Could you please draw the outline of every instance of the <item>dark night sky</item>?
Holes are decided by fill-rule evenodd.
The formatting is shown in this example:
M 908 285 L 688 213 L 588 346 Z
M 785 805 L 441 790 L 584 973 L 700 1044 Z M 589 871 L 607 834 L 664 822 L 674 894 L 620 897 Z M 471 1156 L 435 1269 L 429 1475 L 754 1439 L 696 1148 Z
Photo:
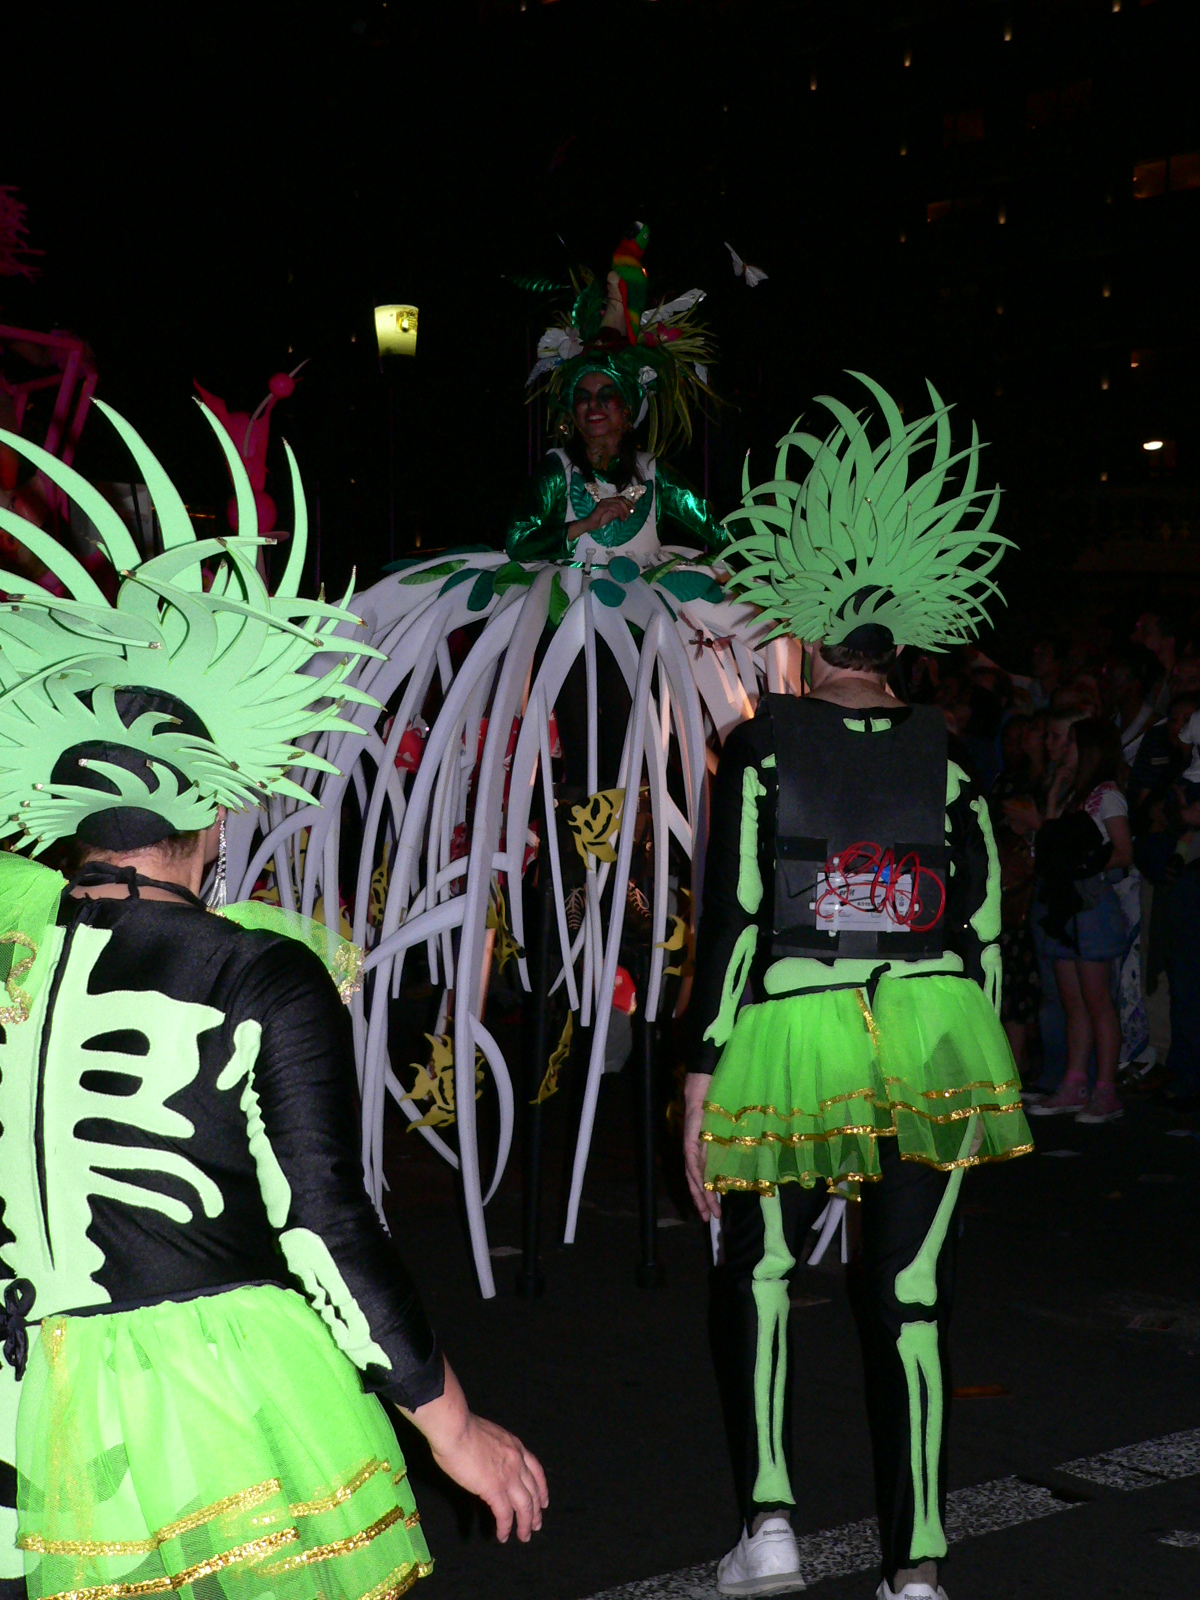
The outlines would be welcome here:
M 1194 281 L 1200 190 L 1139 206 L 1131 200 L 1131 162 L 1200 146 L 1187 62 L 1194 62 L 1194 8 L 1164 0 L 1111 15 L 1111 0 L 1029 4 L 685 4 L 684 0 L 414 5 L 334 2 L 317 8 L 195 5 L 49 13 L 7 30 L 6 119 L 0 179 L 20 186 L 45 267 L 36 285 L 0 285 L 2 321 L 72 327 L 94 345 L 103 395 L 139 425 L 198 505 L 223 506 L 228 488 L 188 397 L 193 376 L 241 408 L 254 407 L 271 373 L 310 357 L 304 385 L 276 415 L 322 505 L 325 577 L 375 573 L 388 545 L 387 383 L 373 351 L 372 304 L 410 299 L 422 309 L 419 357 L 394 367 L 398 546 L 497 541 L 527 464 L 526 347 L 550 310 L 505 283 L 504 273 L 564 273 L 578 259 L 600 267 L 634 216 L 651 223 L 651 277 L 665 294 L 703 285 L 723 353 L 716 384 L 733 403 L 710 434 L 711 487 L 719 512 L 730 509 L 745 445 L 769 445 L 810 397 L 861 365 L 917 408 L 926 374 L 982 426 L 1013 526 L 1037 552 L 1030 574 L 1075 548 L 1056 528 L 1090 527 L 1103 469 L 1113 494 L 1194 493 Z M 1177 475 L 1169 485 L 1147 481 L 1137 441 L 1150 427 L 1179 438 Z M 95 477 L 124 475 L 101 418 L 87 425 L 79 464 Z M 1036 126 L 1042 100 L 1083 82 L 1084 114 Z M 959 150 L 945 117 L 981 107 L 987 137 Z M 771 274 L 754 292 L 732 277 L 724 238 Z M 1129 347 L 1155 347 L 1153 388 L 1128 384 Z M 965 221 L 928 227 L 927 203 L 956 198 Z M 699 479 L 699 449 L 682 463 Z

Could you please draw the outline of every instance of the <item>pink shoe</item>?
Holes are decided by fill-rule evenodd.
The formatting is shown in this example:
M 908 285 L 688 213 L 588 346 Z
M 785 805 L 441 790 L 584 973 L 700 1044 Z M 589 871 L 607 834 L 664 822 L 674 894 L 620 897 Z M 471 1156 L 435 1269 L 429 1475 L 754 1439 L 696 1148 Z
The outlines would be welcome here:
M 1114 1086 L 1096 1088 L 1084 1109 L 1080 1110 L 1075 1119 L 1078 1123 L 1089 1124 L 1102 1124 L 1116 1120 L 1124 1116 L 1123 1107 Z
M 1072 1082 L 1065 1079 L 1053 1094 L 1037 1104 L 1028 1105 L 1026 1109 L 1028 1116 L 1046 1116 L 1071 1113 L 1076 1114 L 1085 1110 L 1089 1103 L 1088 1089 L 1085 1081 Z

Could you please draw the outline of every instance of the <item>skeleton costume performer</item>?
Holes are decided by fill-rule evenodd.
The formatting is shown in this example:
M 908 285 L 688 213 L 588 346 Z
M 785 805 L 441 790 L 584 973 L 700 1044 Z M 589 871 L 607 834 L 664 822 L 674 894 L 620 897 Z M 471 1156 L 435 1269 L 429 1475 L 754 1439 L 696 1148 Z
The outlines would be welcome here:
M 578 385 L 588 374 L 602 374 L 618 392 L 634 427 L 647 424 L 647 449 L 629 449 L 604 471 L 593 467 L 576 441 L 552 447 L 531 482 L 506 534 L 507 553 L 515 560 L 591 561 L 602 568 L 615 555 L 633 559 L 643 569 L 660 561 L 664 533 L 682 537 L 683 544 L 716 552 L 729 538 L 705 501 L 662 461 L 661 454 L 674 440 L 691 438 L 690 401 L 708 392 L 707 363 L 713 351 L 707 332 L 693 314 L 704 293 L 695 289 L 667 303 L 647 308 L 647 276 L 642 260 L 649 229 L 639 226 L 633 238 L 620 241 L 604 288 L 594 279 L 585 282 L 567 319 L 543 334 L 529 385 L 543 378 L 552 420 L 568 438 L 574 429 L 571 412 Z M 623 494 L 633 507 L 630 515 L 589 533 L 571 535 L 572 524 L 585 520 L 601 500 Z
M 329 765 L 296 745 L 302 735 L 342 729 L 344 701 L 372 702 L 345 681 L 364 652 L 345 609 L 296 597 L 305 549 L 304 499 L 292 460 L 296 526 L 283 581 L 271 596 L 256 571 L 257 536 L 196 541 L 182 500 L 143 441 L 103 405 L 130 448 L 154 499 L 165 549 L 146 561 L 104 499 L 73 471 L 9 434 L 3 442 L 31 458 L 93 519 L 123 580 L 114 606 L 56 542 L 10 513 L 0 521 L 62 579 L 70 598 L 59 600 L 6 574 L 0 627 L 0 941 L 8 983 L 0 1039 L 0 1592 L 122 1600 L 194 1587 L 211 1598 L 397 1596 L 431 1568 L 403 1461 L 380 1395 L 412 1409 L 443 1393 L 443 1359 L 409 1277 L 363 1191 L 351 1029 L 331 975 L 345 946 L 316 925 L 257 906 L 214 915 L 177 883 L 153 900 L 135 869 L 90 861 L 71 882 L 26 856 L 65 838 L 120 854 L 210 826 L 220 806 L 240 808 L 273 793 L 308 798 L 288 770 Z M 252 490 L 227 438 L 208 413 L 234 473 L 240 528 L 256 528 Z M 71 888 L 122 882 L 129 897 L 79 898 Z
M 832 1193 L 861 1199 L 862 1249 L 847 1273 L 864 1353 L 885 1580 L 945 1555 L 946 1350 L 958 1195 L 965 1167 L 1031 1150 L 1013 1059 L 999 1020 L 1000 875 L 984 795 L 963 766 L 936 707 L 849 708 L 826 700 L 769 695 L 726 742 L 715 781 L 692 1005 L 696 1044 L 691 1069 L 713 1074 L 704 1107 L 705 1186 L 722 1194 L 723 1259 L 715 1318 L 735 1473 L 745 1525 L 794 1505 L 790 1447 L 789 1282 L 806 1233 Z M 934 650 L 969 640 L 985 617 L 982 603 L 1006 541 L 991 532 L 1000 494 L 976 489 L 979 441 L 952 455 L 948 411 L 931 387 L 934 412 L 906 425 L 891 397 L 862 377 L 887 427 L 873 445 L 866 418 L 827 398 L 836 425 L 825 440 L 795 430 L 783 440 L 774 481 L 747 492 L 728 522 L 750 526 L 729 552 L 745 562 L 732 581 L 790 636 L 884 658 L 894 645 Z M 810 462 L 802 483 L 788 475 L 793 450 Z M 965 481 L 946 490 L 955 465 Z

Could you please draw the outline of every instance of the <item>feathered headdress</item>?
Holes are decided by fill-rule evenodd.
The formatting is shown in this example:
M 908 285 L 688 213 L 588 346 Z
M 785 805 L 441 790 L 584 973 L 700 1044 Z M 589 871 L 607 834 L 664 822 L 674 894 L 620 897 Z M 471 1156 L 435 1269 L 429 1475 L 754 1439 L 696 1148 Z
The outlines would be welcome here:
M 336 630 L 358 621 L 343 607 L 297 598 L 308 532 L 306 506 L 294 455 L 286 446 L 294 497 L 294 530 L 286 571 L 273 596 L 257 570 L 257 534 L 198 540 L 181 496 L 137 432 L 110 407 L 95 401 L 125 441 L 147 485 L 162 532 L 163 553 L 144 561 L 122 519 L 95 487 L 58 459 L 18 436 L 0 430 L 0 440 L 35 464 L 91 520 L 123 581 L 112 605 L 82 565 L 52 537 L 11 511 L 0 510 L 0 526 L 38 557 L 65 586 L 69 598 L 58 598 L 12 574 L 0 573 L 0 586 L 11 598 L 0 606 L 0 838 L 19 835 L 17 847 L 37 850 L 72 833 L 100 846 L 130 848 L 211 824 L 218 806 L 257 805 L 268 793 L 310 802 L 308 791 L 286 776 L 292 766 L 332 771 L 329 763 L 296 744 L 306 734 L 351 727 L 339 714 L 344 702 L 375 703 L 347 682 L 358 658 L 378 652 Z M 253 489 L 232 441 L 205 407 L 234 479 L 239 530 L 257 527 Z M 212 562 L 211 585 L 205 590 L 201 562 Z
M 814 642 L 859 644 L 870 650 L 894 644 L 936 650 L 970 641 L 988 620 L 984 601 L 1002 595 L 990 577 L 1011 541 L 992 531 L 1001 491 L 976 488 L 981 444 L 974 423 L 970 446 L 952 454 L 948 407 L 929 383 L 934 411 L 906 426 L 896 403 L 879 384 L 861 373 L 852 373 L 877 401 L 888 431 L 885 440 L 872 446 L 865 418 L 834 398 L 818 397 L 837 422 L 824 441 L 796 427 L 780 441 L 775 480 L 750 488 L 747 467 L 743 471 L 743 504 L 725 519 L 728 526 L 747 521 L 753 529 L 727 548 L 723 560 L 740 555 L 747 561 L 729 584 L 778 622 L 776 631 Z M 801 482 L 789 476 L 789 455 L 795 448 L 812 462 Z M 932 445 L 933 455 L 925 470 L 912 476 L 918 454 Z M 958 492 L 945 495 L 952 468 L 964 468 Z
M 537 349 L 538 359 L 526 383 L 532 395 L 547 393 L 552 423 L 569 414 L 581 378 L 596 371 L 609 377 L 618 389 L 635 424 L 648 420 L 647 448 L 655 455 L 679 440 L 691 440 L 691 407 L 701 393 L 714 398 L 708 384 L 708 366 L 716 349 L 705 324 L 694 313 L 706 293 L 698 288 L 647 310 L 647 275 L 641 260 L 650 232 L 638 223 L 633 236 L 619 242 L 605 284 L 584 268 L 572 275 L 577 294 L 572 308 L 541 336 Z

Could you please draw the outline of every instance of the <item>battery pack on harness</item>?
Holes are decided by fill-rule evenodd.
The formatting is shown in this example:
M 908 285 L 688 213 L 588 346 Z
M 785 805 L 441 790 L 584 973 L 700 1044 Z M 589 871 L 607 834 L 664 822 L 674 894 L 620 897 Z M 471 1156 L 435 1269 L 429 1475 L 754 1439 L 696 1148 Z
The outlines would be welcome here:
M 817 699 L 770 695 L 768 708 L 774 726 L 778 790 L 773 957 L 923 958 L 943 954 L 947 855 L 945 828 L 947 736 L 943 715 L 934 708 L 849 708 Z

